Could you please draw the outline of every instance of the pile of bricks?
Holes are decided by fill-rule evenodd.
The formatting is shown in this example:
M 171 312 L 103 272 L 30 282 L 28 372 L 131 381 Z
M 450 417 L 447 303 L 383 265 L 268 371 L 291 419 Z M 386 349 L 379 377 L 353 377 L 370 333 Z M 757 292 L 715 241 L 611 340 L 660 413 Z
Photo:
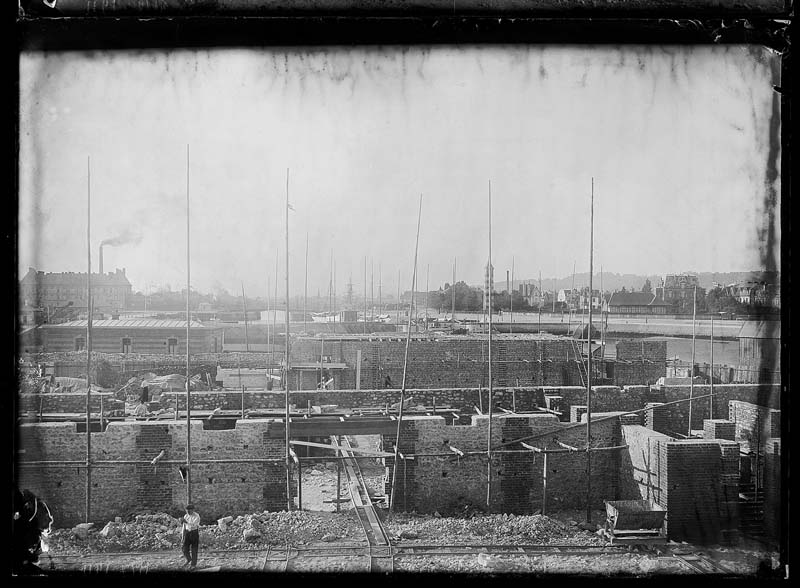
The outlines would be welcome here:
M 721 459 L 719 513 L 720 520 L 721 542 L 732 545 L 738 537 L 739 519 L 739 501 L 738 497 L 740 476 L 739 470 L 740 448 L 738 443 L 731 441 L 719 441 Z
M 704 438 L 707 439 L 735 440 L 736 427 L 736 423 L 730 420 L 714 419 L 705 419 L 703 422 Z
M 722 494 L 720 477 L 722 464 L 719 443 L 702 440 L 685 440 L 660 444 L 660 459 L 659 475 L 662 491 L 659 498 L 659 504 L 667 509 L 667 533 L 670 540 L 712 544 L 719 543 L 721 527 L 720 514 L 720 498 Z
M 781 438 L 771 438 L 766 441 L 764 448 L 764 468 L 763 472 L 764 480 L 764 528 L 765 534 L 773 544 L 778 544 L 781 536 L 781 525 L 783 521 L 781 494 L 782 485 L 785 481 L 781 475 Z
M 664 403 L 652 402 L 645 405 L 646 410 L 644 422 L 646 427 L 654 431 L 662 433 L 668 433 L 668 417 L 667 408 L 661 408 Z

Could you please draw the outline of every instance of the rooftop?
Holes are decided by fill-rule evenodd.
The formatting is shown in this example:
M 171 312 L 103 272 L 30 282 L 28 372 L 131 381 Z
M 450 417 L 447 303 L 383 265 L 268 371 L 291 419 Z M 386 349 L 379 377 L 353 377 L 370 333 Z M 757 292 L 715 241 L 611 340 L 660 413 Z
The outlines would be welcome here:
M 609 306 L 665 306 L 666 304 L 662 300 L 651 293 L 641 292 L 614 292 L 611 297 L 608 303 Z

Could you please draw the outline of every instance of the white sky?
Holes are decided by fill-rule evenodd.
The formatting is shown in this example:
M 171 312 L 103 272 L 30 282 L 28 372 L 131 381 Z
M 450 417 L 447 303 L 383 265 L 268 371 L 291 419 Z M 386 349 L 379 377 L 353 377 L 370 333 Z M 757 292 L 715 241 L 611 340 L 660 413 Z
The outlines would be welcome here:
M 445 46 L 429 48 L 246 49 L 24 54 L 20 63 L 20 179 L 19 268 L 22 276 L 30 265 L 43 271 L 86 271 L 87 156 L 91 156 L 93 270 L 97 271 L 98 242 L 127 233 L 134 242 L 104 249 L 105 271 L 124 266 L 135 290 L 168 283 L 176 290 L 186 283 L 186 144 L 190 144 L 192 287 L 205 291 L 223 287 L 236 294 L 243 282 L 249 296 L 263 296 L 279 253 L 279 296 L 284 292 L 284 212 L 286 169 L 290 167 L 290 280 L 292 295 L 303 293 L 306 233 L 309 240 L 309 295 L 327 294 L 332 249 L 336 257 L 337 295 L 351 276 L 356 293 L 362 293 L 364 255 L 377 292 L 380 266 L 384 294 L 395 295 L 399 269 L 402 290 L 410 289 L 419 193 L 423 193 L 418 289 L 424 289 L 429 264 L 431 288 L 451 279 L 453 258 L 457 256 L 457 279 L 480 284 L 487 255 L 487 183 L 492 182 L 492 247 L 496 281 L 504 281 L 514 255 L 515 279 L 559 276 L 588 271 L 590 185 L 595 176 L 595 271 L 648 274 L 687 271 L 741 271 L 760 268 L 758 231 L 764 220 L 765 179 L 776 55 L 740 46 L 679 47 Z

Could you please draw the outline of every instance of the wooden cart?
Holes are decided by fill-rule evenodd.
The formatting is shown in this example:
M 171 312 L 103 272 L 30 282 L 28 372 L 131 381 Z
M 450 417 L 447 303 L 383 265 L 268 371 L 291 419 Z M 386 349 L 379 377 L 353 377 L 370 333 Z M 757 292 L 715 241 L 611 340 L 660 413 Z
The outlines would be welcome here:
M 608 541 L 613 544 L 664 544 L 667 540 L 663 529 L 666 510 L 650 500 L 621 500 L 619 501 L 604 501 L 607 515 L 603 534 Z

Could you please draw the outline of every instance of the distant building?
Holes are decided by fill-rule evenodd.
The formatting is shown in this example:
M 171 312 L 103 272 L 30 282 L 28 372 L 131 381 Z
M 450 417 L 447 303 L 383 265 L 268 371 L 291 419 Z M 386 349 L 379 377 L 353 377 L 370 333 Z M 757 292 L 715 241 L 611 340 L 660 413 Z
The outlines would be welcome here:
M 578 308 L 588 312 L 590 300 L 588 287 L 583 289 L 582 289 L 578 297 Z M 602 298 L 599 290 L 594 290 L 593 289 L 591 299 L 592 310 L 600 310 L 602 305 Z
M 92 330 L 92 351 L 106 353 L 129 353 L 179 355 L 186 355 L 186 321 L 170 320 L 136 319 L 138 320 L 101 320 L 93 321 Z M 42 325 L 44 352 L 56 352 L 81 351 L 86 349 L 87 320 L 74 320 L 62 324 Z M 190 326 L 190 353 L 214 353 L 222 351 L 222 328 L 206 326 L 194 320 Z
M 613 293 L 608 302 L 608 312 L 614 314 L 666 314 L 669 305 L 652 293 L 640 292 L 628 292 L 619 291 Z
M 739 343 L 739 356 L 737 381 L 753 383 L 765 383 L 780 382 L 781 326 L 780 321 L 748 321 L 742 327 L 738 335 Z
M 545 298 L 538 286 L 532 283 L 523 283 L 518 286 L 518 293 L 529 306 L 537 308 L 545 303 Z
M 20 283 L 21 306 L 42 310 L 46 322 L 54 322 L 87 313 L 87 274 L 74 272 L 47 273 L 30 268 Z M 94 312 L 114 316 L 125 310 L 132 295 L 132 287 L 126 276 L 124 268 L 113 272 L 92 274 L 92 299 Z
M 699 286 L 699 280 L 696 275 L 688 274 L 667 274 L 663 280 L 661 286 L 656 288 L 656 296 L 660 299 L 669 304 L 678 304 L 682 301 L 687 301 L 691 303 L 695 288 L 699 299 L 705 297 L 705 290 Z

